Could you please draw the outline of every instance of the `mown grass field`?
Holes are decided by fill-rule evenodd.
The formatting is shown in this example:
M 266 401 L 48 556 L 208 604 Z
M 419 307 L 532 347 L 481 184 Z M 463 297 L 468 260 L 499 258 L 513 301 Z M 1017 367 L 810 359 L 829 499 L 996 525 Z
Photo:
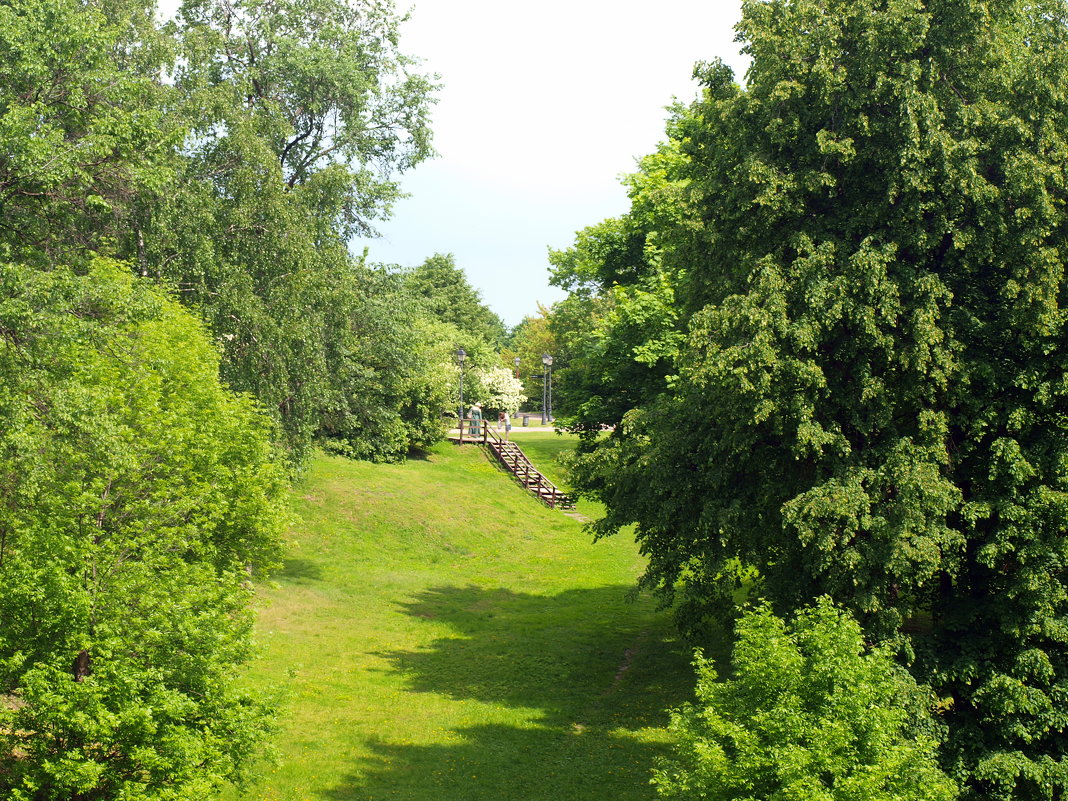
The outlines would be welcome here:
M 448 801 L 569 801 L 653 798 L 648 769 L 667 741 L 665 708 L 684 702 L 692 691 L 689 649 L 677 639 L 667 613 L 657 612 L 651 598 L 627 599 L 643 564 L 634 544 L 621 537 L 592 544 L 578 521 L 541 505 L 496 468 L 478 447 L 441 444 L 423 458 L 396 465 L 374 465 L 319 455 L 295 493 L 298 518 L 284 569 L 263 592 L 257 632 L 264 653 L 253 666 L 251 680 L 263 686 L 286 684 L 289 696 L 277 746 L 281 759 L 257 784 L 232 797 L 247 801 Z M 560 479 L 554 458 L 571 443 L 551 432 L 518 432 L 516 436 L 538 466 Z

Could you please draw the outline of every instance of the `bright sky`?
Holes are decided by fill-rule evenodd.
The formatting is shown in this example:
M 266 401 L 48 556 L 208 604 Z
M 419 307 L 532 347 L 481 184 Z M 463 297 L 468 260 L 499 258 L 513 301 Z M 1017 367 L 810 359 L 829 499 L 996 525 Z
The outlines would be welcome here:
M 659 0 L 655 3 L 612 0 L 544 0 L 526 5 L 498 0 L 419 0 L 402 31 L 402 50 L 423 59 L 423 71 L 439 73 L 443 85 L 434 114 L 435 146 L 441 156 L 404 175 L 401 185 L 412 196 L 396 205 L 392 220 L 380 224 L 381 239 L 353 242 L 354 251 L 369 245 L 371 261 L 415 265 L 436 252 L 453 253 L 484 301 L 510 325 L 563 297 L 563 292 L 549 285 L 547 249 L 569 247 L 577 230 L 627 210 L 627 198 L 617 176 L 634 170 L 636 158 L 653 151 L 662 137 L 667 105 L 675 98 L 689 102 L 698 90 L 691 77 L 694 62 L 722 57 L 742 81 L 745 64 L 732 30 L 740 15 L 740 0 Z

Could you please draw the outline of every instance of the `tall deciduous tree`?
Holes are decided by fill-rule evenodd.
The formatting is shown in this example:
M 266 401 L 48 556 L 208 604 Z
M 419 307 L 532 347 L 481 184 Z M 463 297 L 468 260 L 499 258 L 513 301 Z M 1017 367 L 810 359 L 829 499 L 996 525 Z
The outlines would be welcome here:
M 356 230 L 366 231 L 400 193 L 391 175 L 417 164 L 431 153 L 428 114 L 432 81 L 410 69 L 415 62 L 399 50 L 398 15 L 389 0 L 185 0 L 178 13 L 185 56 L 178 70 L 178 85 L 190 94 L 197 109 L 208 113 L 191 121 L 204 150 L 226 142 L 235 118 L 248 118 L 277 163 L 286 188 L 299 189 L 325 221 L 340 224 L 344 239 Z
M 235 671 L 249 658 L 250 580 L 277 560 L 284 514 L 285 473 L 271 444 L 272 428 L 247 397 L 234 395 L 217 382 L 217 355 L 196 318 L 120 265 L 97 260 L 83 278 L 57 267 L 48 273 L 15 265 L 0 266 L 0 584 L 0 796 L 17 801 L 207 798 L 226 782 L 238 780 L 260 750 L 271 719 L 269 706 L 240 688 Z
M 664 222 L 660 242 L 689 336 L 678 358 L 675 387 L 625 414 L 616 435 L 586 458 L 580 479 L 610 507 L 601 534 L 633 521 L 650 563 L 644 582 L 669 594 L 681 589 L 683 617 L 728 603 L 743 570 L 760 569 L 758 590 L 788 609 L 826 592 L 855 610 L 872 636 L 899 638 L 919 675 L 952 699 L 947 760 L 975 798 L 1049 799 L 1068 792 L 1068 757 L 1063 700 L 1068 692 L 1068 579 L 1068 413 L 1065 255 L 1068 251 L 1068 9 L 1063 1 L 772 0 L 745 3 L 740 35 L 753 59 L 744 91 L 721 63 L 700 68 L 705 95 L 678 123 L 686 196 L 699 224 Z
M 494 347 L 500 347 L 507 331 L 499 317 L 483 303 L 480 293 L 471 285 L 462 269 L 458 267 L 452 254 L 434 254 L 418 266 L 408 271 L 407 282 L 412 293 L 422 298 L 428 311 L 438 319 L 453 325 L 468 337 L 480 339 Z
M 149 191 L 168 181 L 167 159 L 180 140 L 180 128 L 165 118 L 168 91 L 158 79 L 171 50 L 152 22 L 155 3 L 63 0 L 13 0 L 0 6 L 0 179 L 0 246 L 19 257 L 44 264 L 61 255 L 82 262 L 86 249 L 107 247 L 127 238 L 126 229 L 140 191 Z
M 364 348 L 365 363 L 350 348 L 352 330 L 380 325 L 380 321 L 353 319 L 375 307 L 367 298 L 373 289 L 354 285 L 346 241 L 355 230 L 368 231 L 399 194 L 394 175 L 429 156 L 430 79 L 411 70 L 412 61 L 399 50 L 397 27 L 400 21 L 391 2 L 346 3 L 334 0 L 225 2 L 191 0 L 181 6 L 176 31 L 182 54 L 175 81 L 190 128 L 176 190 L 144 209 L 143 223 L 147 269 L 177 286 L 184 301 L 199 310 L 223 346 L 222 376 L 234 387 L 254 393 L 280 419 L 293 463 L 300 464 L 320 428 L 336 434 L 339 417 L 322 418 L 328 410 L 364 408 L 366 422 L 377 418 L 383 429 L 365 428 L 370 438 L 357 452 L 396 456 L 402 429 L 394 425 L 400 410 L 381 405 L 394 390 L 367 380 L 372 373 L 383 379 L 389 372 L 375 369 L 381 355 Z M 358 386 L 370 394 L 341 401 L 339 395 Z
M 548 353 L 554 357 L 554 376 L 561 367 L 561 355 L 557 339 L 550 327 L 553 310 L 539 305 L 538 314 L 525 317 L 512 332 L 507 353 L 513 354 L 510 366 L 517 369 L 522 383 L 522 391 L 529 401 L 528 406 L 541 409 L 544 386 L 544 373 L 543 356 Z M 515 368 L 514 357 L 520 358 L 518 368 Z
M 625 178 L 632 210 L 621 218 L 609 219 L 580 231 L 572 248 L 550 252 L 554 284 L 571 291 L 568 298 L 554 307 L 551 326 L 563 357 L 559 378 L 559 394 L 570 428 L 585 435 L 582 448 L 592 447 L 604 426 L 620 426 L 626 411 L 649 402 L 667 389 L 686 321 L 676 308 L 677 276 L 669 256 L 674 237 L 697 224 L 685 191 L 687 183 L 681 172 L 689 164 L 680 151 L 678 126 L 685 114 L 676 107 L 668 124 L 669 141 L 640 162 L 640 171 Z

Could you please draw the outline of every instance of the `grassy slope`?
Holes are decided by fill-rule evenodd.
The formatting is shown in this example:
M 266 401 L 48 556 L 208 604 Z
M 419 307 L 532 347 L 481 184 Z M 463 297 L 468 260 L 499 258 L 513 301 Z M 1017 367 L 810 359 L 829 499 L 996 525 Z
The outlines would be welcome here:
M 256 683 L 289 682 L 291 697 L 279 744 L 283 762 L 241 799 L 364 801 L 373 799 L 515 801 L 652 798 L 647 769 L 665 741 L 663 708 L 685 701 L 692 685 L 686 649 L 675 639 L 667 614 L 655 612 L 650 599 L 625 600 L 643 564 L 633 543 L 618 538 L 592 545 L 577 521 L 542 506 L 488 462 L 480 449 L 442 444 L 424 459 L 397 465 L 373 465 L 319 456 L 295 496 L 298 515 L 290 556 L 276 586 L 265 590 L 258 632 L 266 652 L 253 668 Z M 523 443 L 539 466 L 567 443 L 554 435 L 523 432 Z

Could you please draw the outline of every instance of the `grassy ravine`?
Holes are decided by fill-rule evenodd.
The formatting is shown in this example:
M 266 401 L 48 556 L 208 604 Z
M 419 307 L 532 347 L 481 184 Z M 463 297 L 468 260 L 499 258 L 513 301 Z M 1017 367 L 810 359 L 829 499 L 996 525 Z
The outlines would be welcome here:
M 252 681 L 265 685 L 288 683 L 290 695 L 277 746 L 283 762 L 237 798 L 247 801 L 452 801 L 560 801 L 652 799 L 648 768 L 667 742 L 664 709 L 686 700 L 693 691 L 688 649 L 677 640 L 668 617 L 646 597 L 630 603 L 626 598 L 642 565 L 634 544 L 621 537 L 594 544 L 577 521 L 542 506 L 490 463 L 480 448 L 445 443 L 423 458 L 396 465 L 374 465 L 319 455 L 295 494 L 298 517 L 284 570 L 263 592 L 257 633 L 265 653 L 253 666 Z M 569 443 L 550 433 L 520 432 L 517 436 L 538 465 L 559 477 L 551 458 Z

